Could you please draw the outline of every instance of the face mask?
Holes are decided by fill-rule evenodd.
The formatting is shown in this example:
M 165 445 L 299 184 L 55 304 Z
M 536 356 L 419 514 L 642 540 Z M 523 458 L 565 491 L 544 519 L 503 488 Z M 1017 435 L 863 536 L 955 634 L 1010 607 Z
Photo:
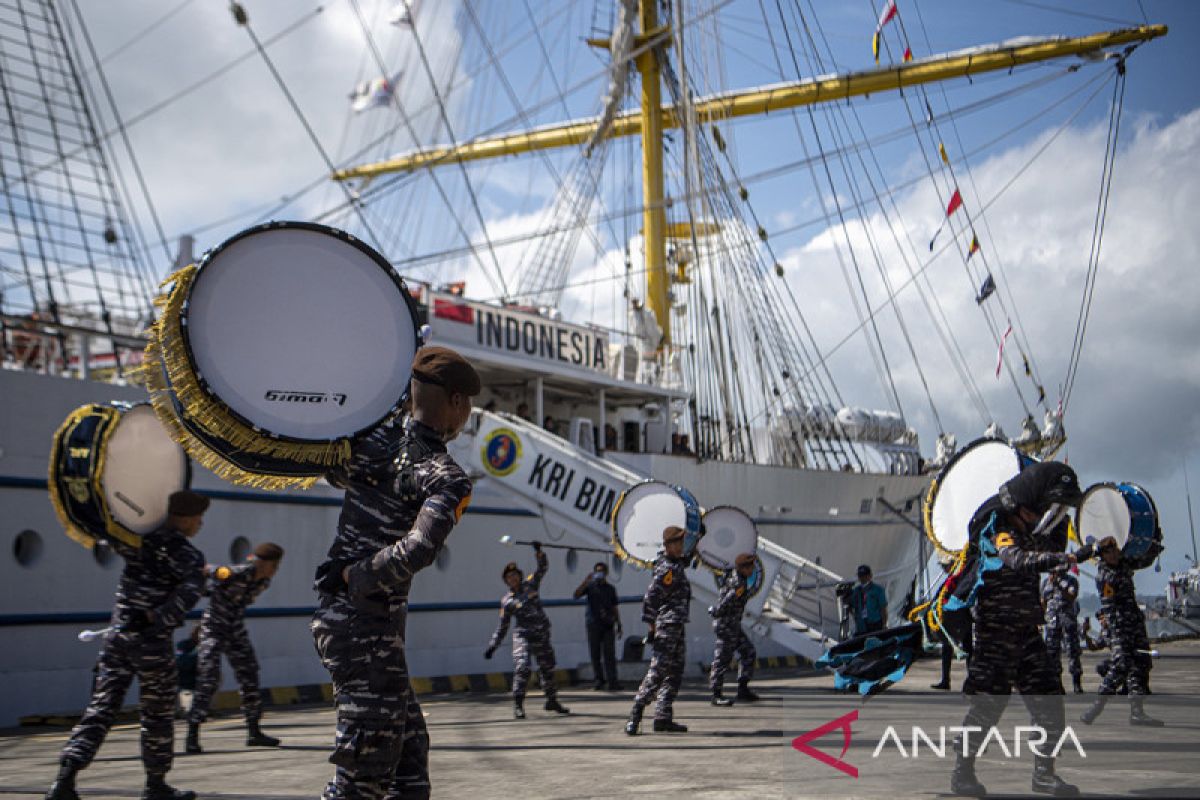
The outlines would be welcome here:
M 602 571 L 595 571 L 592 576 L 594 580 L 600 581 L 605 579 L 606 573 Z

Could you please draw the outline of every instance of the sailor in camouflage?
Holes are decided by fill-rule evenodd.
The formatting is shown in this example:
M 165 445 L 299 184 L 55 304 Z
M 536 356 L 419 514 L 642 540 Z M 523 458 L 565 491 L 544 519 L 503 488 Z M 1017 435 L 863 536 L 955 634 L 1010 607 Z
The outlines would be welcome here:
M 655 562 L 653 576 L 644 596 L 641 618 L 650 625 L 649 637 L 652 641 L 652 658 L 647 672 L 637 692 L 625 729 L 627 735 L 637 735 L 645 706 L 657 695 L 653 729 L 657 732 L 687 732 L 687 727 L 673 721 L 673 701 L 682 683 L 686 653 L 685 625 L 688 621 L 691 593 L 690 584 L 685 571 L 687 559 L 684 555 L 685 533 L 680 527 L 670 526 L 663 531 L 664 549 Z
M 62 752 L 60 771 L 45 800 L 79 800 L 75 785 L 76 773 L 90 764 L 106 736 L 135 676 L 140 685 L 141 751 L 147 778 L 143 800 L 192 800 L 196 793 L 177 790 L 164 782 L 173 760 L 173 726 L 177 681 L 172 635 L 202 594 L 204 557 L 188 540 L 199 532 L 209 498 L 186 490 L 171 494 L 168 504 L 168 520 L 164 526 L 143 536 L 139 548 L 113 540 L 113 546 L 126 562 L 119 585 L 109 633 L 97 661 L 91 701 Z
M 208 576 L 206 591 L 210 599 L 201 621 L 196 686 L 188 717 L 189 727 L 185 751 L 190 754 L 203 753 L 199 740 L 199 727 L 206 720 L 213 695 L 220 683 L 220 658 L 224 651 L 232 665 L 240 688 L 242 709 L 248 729 L 247 746 L 279 746 L 280 740 L 261 731 L 262 702 L 258 679 L 259 667 L 245 624 L 245 609 L 269 586 L 283 556 L 283 548 L 268 541 L 259 545 L 244 564 L 206 569 Z
M 1104 674 L 1096 701 L 1080 718 L 1089 725 L 1099 716 L 1109 698 L 1125 686 L 1130 699 L 1130 725 L 1163 726 L 1163 721 L 1148 716 L 1143 710 L 1144 698 L 1149 692 L 1149 673 L 1153 665 L 1144 617 L 1137 600 L 1133 571 L 1150 565 L 1163 550 L 1159 534 L 1144 554 L 1134 557 L 1124 555 L 1111 536 L 1099 541 L 1096 549 L 1100 558 L 1096 576 L 1097 589 L 1101 602 L 1101 610 L 1107 623 L 1107 640 L 1112 652 L 1111 664 Z
M 1066 511 L 1082 498 L 1077 478 L 1072 468 L 1057 462 L 1043 462 L 1027 467 L 978 508 L 969 523 L 968 570 L 961 573 L 948 609 L 957 600 L 974 609 L 974 646 L 963 691 L 971 703 L 962 727 L 987 732 L 999 721 L 1015 685 L 1019 690 L 1034 723 L 1045 731 L 1048 742 L 1057 743 L 1066 725 L 1059 671 L 1051 664 L 1038 628 L 1042 621 L 1039 573 L 1075 564 L 1075 556 L 1064 553 L 1067 536 Z M 950 786 L 953 794 L 983 796 L 987 791 L 975 776 L 974 762 L 984 734 L 974 734 L 964 743 L 955 742 L 956 764 Z M 1055 774 L 1053 756 L 1036 754 L 1032 790 L 1056 796 L 1076 796 L 1079 790 Z
M 510 561 L 501 573 L 510 590 L 500 601 L 500 620 L 485 652 L 485 657 L 490 660 L 513 622 L 513 658 L 514 668 L 512 688 L 514 703 L 514 718 L 525 719 L 523 703 L 531 670 L 531 658 L 536 657 L 543 690 L 546 696 L 545 709 L 566 715 L 570 711 L 558 702 L 554 671 L 556 667 L 550 635 L 550 622 L 543 608 L 539 594 L 540 584 L 548 570 L 548 559 L 539 542 L 534 542 L 537 566 L 533 574 L 523 579 L 519 567 Z
M 1073 686 L 1076 693 L 1083 693 L 1081 681 L 1082 673 L 1080 634 L 1078 622 L 1078 598 L 1079 582 L 1068 569 L 1056 569 L 1047 576 L 1042 594 L 1045 611 L 1045 637 L 1048 656 L 1061 675 L 1061 651 L 1064 641 L 1067 650 L 1069 670 L 1073 680 Z
M 709 611 L 713 618 L 713 627 L 716 643 L 710 671 L 710 684 L 713 705 L 728 706 L 733 704 L 733 700 L 723 697 L 723 686 L 725 674 L 735 654 L 739 659 L 737 700 L 758 701 L 758 695 L 748 688 L 748 684 L 753 675 L 756 651 L 741 624 L 746 605 L 752 594 L 750 583 L 755 570 L 755 557 L 751 554 L 740 554 L 735 560 L 735 567 L 724 572 L 717 602 Z
M 335 541 L 317 572 L 318 609 L 311 624 L 318 656 L 331 675 L 338 722 L 331 761 L 337 768 L 322 796 L 328 800 L 426 798 L 431 794 L 428 769 L 429 738 L 421 710 L 410 683 L 405 654 L 406 613 L 411 582 L 418 571 L 432 564 L 469 502 L 472 482 L 446 451 L 446 444 L 461 432 L 471 413 L 471 398 L 481 390 L 478 375 L 462 356 L 443 347 L 426 347 L 419 350 L 413 366 L 411 417 L 383 422 L 353 446 L 350 461 L 327 475 L 332 484 L 346 490 Z

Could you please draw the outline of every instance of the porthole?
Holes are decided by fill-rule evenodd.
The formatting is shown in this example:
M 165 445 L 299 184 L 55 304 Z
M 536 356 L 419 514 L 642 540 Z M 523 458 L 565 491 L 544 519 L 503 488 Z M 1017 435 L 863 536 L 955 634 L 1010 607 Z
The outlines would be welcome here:
M 232 563 L 239 563 L 245 560 L 249 556 L 251 548 L 250 542 L 246 537 L 238 536 L 233 539 L 230 545 L 229 554 Z
M 436 556 L 435 563 L 437 570 L 444 572 L 448 570 L 451 562 L 451 556 L 449 548 L 443 545 Z
M 568 573 L 575 573 L 578 568 L 578 552 L 574 549 L 569 549 L 566 554 L 565 561 L 566 568 Z
M 615 582 L 620 580 L 623 568 L 623 562 L 615 553 L 611 558 L 610 579 Z
M 27 529 L 19 533 L 13 542 L 13 556 L 21 566 L 30 567 L 40 559 L 44 548 L 44 544 L 41 535 L 35 531 Z
M 114 562 L 115 558 L 115 554 L 111 545 L 102 540 L 97 540 L 92 549 L 92 554 L 96 563 L 102 567 L 106 568 L 111 566 Z

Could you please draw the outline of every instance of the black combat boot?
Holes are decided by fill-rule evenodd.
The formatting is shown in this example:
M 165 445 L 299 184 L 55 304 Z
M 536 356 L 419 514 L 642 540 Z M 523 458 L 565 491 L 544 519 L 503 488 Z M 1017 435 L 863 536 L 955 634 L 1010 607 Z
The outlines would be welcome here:
M 1059 797 L 1074 797 L 1080 794 L 1078 787 L 1064 781 L 1054 772 L 1054 758 L 1036 756 L 1034 770 L 1032 778 L 1032 791 Z
M 974 757 L 964 756 L 960 751 L 957 755 L 955 767 L 952 773 L 950 791 L 953 795 L 976 797 L 985 797 L 987 793 L 986 787 L 977 780 L 974 769 Z
M 1148 716 L 1144 711 L 1143 707 L 1144 697 L 1137 695 L 1130 696 L 1130 724 L 1136 726 L 1161 727 L 1165 725 L 1164 721 Z
M 1092 705 L 1082 714 L 1080 718 L 1083 723 L 1090 725 L 1099 717 L 1109 699 L 1109 695 L 1099 695 Z
M 79 768 L 71 762 L 62 761 L 55 781 L 50 788 L 45 796 L 45 800 L 80 800 L 75 787 L 75 778 Z
M 145 787 L 141 796 L 141 800 L 195 800 L 196 792 L 175 789 L 166 783 L 164 775 L 156 774 L 147 774 L 147 779 Z
M 714 690 L 712 695 L 711 704 L 715 706 L 731 706 L 735 703 L 732 699 L 724 697 L 722 689 L 719 688 Z
M 569 709 L 558 702 L 556 696 L 551 698 L 547 699 L 544 705 L 544 709 L 548 711 L 552 711 L 562 715 L 566 715 L 570 713 Z
M 655 732 L 678 733 L 686 733 L 688 730 L 687 726 L 674 722 L 673 720 L 655 719 L 653 723 L 653 729 Z
M 257 747 L 275 747 L 279 746 L 281 742 L 279 738 L 273 737 L 264 733 L 261 729 L 259 720 L 255 719 L 247 721 L 248 734 L 246 741 L 246 746 Z
M 942 681 L 930 685 L 930 688 L 938 690 L 948 690 L 951 688 L 950 684 L 946 681 Z
M 751 702 L 757 701 L 761 698 L 748 687 L 748 679 L 739 679 L 738 686 L 738 691 L 736 697 L 739 700 Z
M 199 740 L 200 723 L 189 723 L 185 744 L 185 752 L 192 755 L 197 754 L 204 753 Z
M 1073 675 L 1073 685 L 1074 693 L 1079 694 L 1083 694 L 1084 692 L 1081 679 L 1081 675 Z
M 634 736 L 639 734 L 639 727 L 642 719 L 643 711 L 643 707 L 636 704 L 632 708 L 628 719 L 624 729 L 625 733 L 630 736 Z
M 515 697 L 514 700 L 513 714 L 515 719 L 525 719 L 526 717 L 525 711 L 523 705 L 523 697 Z

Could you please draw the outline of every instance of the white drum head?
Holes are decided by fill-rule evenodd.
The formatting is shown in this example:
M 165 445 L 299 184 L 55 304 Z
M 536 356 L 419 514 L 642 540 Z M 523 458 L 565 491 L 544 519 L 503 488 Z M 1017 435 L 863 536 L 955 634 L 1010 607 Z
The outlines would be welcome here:
M 1017 475 L 1021 468 L 1020 456 L 1012 446 L 999 441 L 982 441 L 963 451 L 943 472 L 939 478 L 930 513 L 931 534 L 941 548 L 950 552 L 959 552 L 966 546 L 968 539 L 968 526 L 974 513 L 984 501 L 996 493 L 1001 485 Z
M 282 227 L 257 230 L 229 241 L 203 262 L 190 291 L 185 317 L 189 347 L 198 375 L 217 398 L 243 419 L 269 433 L 294 439 L 325 441 L 353 434 L 376 424 L 395 406 L 407 388 L 417 343 L 414 319 L 394 275 L 367 251 L 334 234 L 301 227 Z
M 707 566 L 720 570 L 733 568 L 738 555 L 745 553 L 756 554 L 758 538 L 758 532 L 752 519 L 743 510 L 730 506 L 720 506 L 709 510 L 702 516 L 706 532 L 696 548 L 701 559 Z
M 1117 487 L 1103 484 L 1089 488 L 1085 495 L 1077 513 L 1077 519 L 1080 538 L 1084 541 L 1091 537 L 1098 541 L 1108 536 L 1114 537 L 1118 547 L 1123 549 L 1129 536 L 1132 518 L 1126 499 Z
M 149 405 L 136 405 L 122 415 L 107 440 L 101 479 L 105 502 L 113 520 L 138 535 L 143 535 L 156 529 L 166 521 L 168 498 L 171 493 L 186 488 L 188 480 L 188 462 L 183 449 L 172 440 Z
M 614 517 L 614 529 L 618 542 L 631 559 L 644 565 L 652 563 L 663 546 L 663 530 L 670 525 L 687 528 L 687 508 L 684 500 L 669 484 L 652 481 L 635 486 L 627 491 Z

